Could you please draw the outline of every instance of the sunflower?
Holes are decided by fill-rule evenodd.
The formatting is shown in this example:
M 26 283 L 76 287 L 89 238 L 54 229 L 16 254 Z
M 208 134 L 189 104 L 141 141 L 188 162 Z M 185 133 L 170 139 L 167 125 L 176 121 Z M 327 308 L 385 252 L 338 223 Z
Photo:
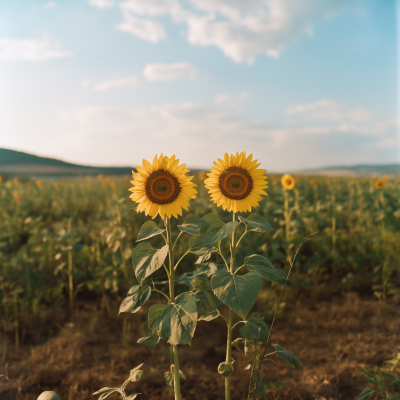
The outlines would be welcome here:
M 374 183 L 374 187 L 377 189 L 381 189 L 383 188 L 385 184 L 383 180 L 379 179 L 377 179 Z
M 201 171 L 198 175 L 199 179 L 203 181 L 207 178 L 207 173 L 203 171 Z
M 222 206 L 224 210 L 239 212 L 251 211 L 251 207 L 256 207 L 261 199 L 261 195 L 268 195 L 263 189 L 268 188 L 265 174 L 266 170 L 256 168 L 261 164 L 257 164 L 257 160 L 252 161 L 252 154 L 246 158 L 246 152 L 230 156 L 226 153 L 223 160 L 218 159 L 218 163 L 214 161 L 214 166 L 207 175 L 209 176 L 205 181 L 205 187 L 208 189 L 212 199 L 218 206 Z
M 311 179 L 310 182 L 311 185 L 315 187 L 318 185 L 318 184 L 316 180 L 317 179 Z
M 137 211 L 144 211 L 145 215 L 149 215 L 154 219 L 159 214 L 163 219 L 165 215 L 169 218 L 182 215 L 182 208 L 188 210 L 189 200 L 196 197 L 195 183 L 190 182 L 193 176 L 186 176 L 189 170 L 185 168 L 185 164 L 179 165 L 179 160 L 175 159 L 175 155 L 169 158 L 161 154 L 160 157 L 155 156 L 151 165 L 148 161 L 143 160 L 143 166 L 137 166 L 137 174 L 132 170 L 133 180 L 130 182 L 134 185 L 129 190 L 133 192 L 129 197 L 134 201 L 138 203 Z
M 292 176 L 288 174 L 284 174 L 281 179 L 281 183 L 284 188 L 291 190 L 293 189 L 295 185 L 295 181 L 293 177 Z

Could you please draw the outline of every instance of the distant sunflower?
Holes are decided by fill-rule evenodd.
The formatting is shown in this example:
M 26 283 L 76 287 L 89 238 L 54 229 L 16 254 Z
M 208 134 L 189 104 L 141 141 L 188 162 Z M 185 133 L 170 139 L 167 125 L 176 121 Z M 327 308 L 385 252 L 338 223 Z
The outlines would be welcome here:
M 209 176 L 205 181 L 205 187 L 208 189 L 212 199 L 217 205 L 228 211 L 241 212 L 251 211 L 251 207 L 256 207 L 261 199 L 261 195 L 268 195 L 263 189 L 268 188 L 265 174 L 266 170 L 256 168 L 261 164 L 257 164 L 257 160 L 252 161 L 252 154 L 246 158 L 246 152 L 230 156 L 226 153 L 223 160 L 218 159 L 218 163 L 214 161 L 214 166 L 207 175 Z
M 199 179 L 203 181 L 206 179 L 207 179 L 207 173 L 203 171 L 201 171 L 198 175 Z
M 383 180 L 379 179 L 377 179 L 374 183 L 374 187 L 377 189 L 381 189 L 383 188 L 385 184 Z
M 311 179 L 310 182 L 311 185 L 315 187 L 318 185 L 318 184 L 316 180 L 317 179 Z
M 295 185 L 295 181 L 293 177 L 292 176 L 288 174 L 284 174 L 281 179 L 281 183 L 284 188 L 291 190 L 293 189 Z
M 182 208 L 188 210 L 189 200 L 196 197 L 195 183 L 190 182 L 193 176 L 186 176 L 189 170 L 184 168 L 186 164 L 178 165 L 180 161 L 175 159 L 175 155 L 169 158 L 161 154 L 160 157 L 155 156 L 151 165 L 148 161 L 143 160 L 143 166 L 137 166 L 137 173 L 132 171 L 133 179 L 131 182 L 134 186 L 128 190 L 133 192 L 129 197 L 134 201 L 138 203 L 137 212 L 144 211 L 146 215 L 150 215 L 153 219 L 159 214 L 163 219 L 165 215 L 169 218 L 182 215 Z

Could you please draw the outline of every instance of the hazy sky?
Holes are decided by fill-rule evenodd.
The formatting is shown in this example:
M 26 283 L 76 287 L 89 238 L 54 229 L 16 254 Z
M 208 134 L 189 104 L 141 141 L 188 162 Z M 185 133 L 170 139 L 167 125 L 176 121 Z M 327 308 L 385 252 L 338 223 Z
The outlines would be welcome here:
M 92 165 L 137 165 L 143 158 L 152 159 L 156 153 L 173 154 L 190 167 L 210 168 L 212 161 L 228 153 L 246 150 L 260 160 L 265 169 L 276 172 L 332 165 L 399 162 L 399 55 L 397 22 L 400 17 L 400 4 L 394 0 L 62 0 L 56 1 L 0 0 L 0 146 Z

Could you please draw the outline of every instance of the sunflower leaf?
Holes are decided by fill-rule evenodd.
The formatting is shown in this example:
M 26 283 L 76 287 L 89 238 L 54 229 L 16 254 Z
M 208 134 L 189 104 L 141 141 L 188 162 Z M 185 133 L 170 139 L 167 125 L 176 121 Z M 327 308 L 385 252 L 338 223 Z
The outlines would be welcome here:
M 162 267 L 164 261 L 168 253 L 168 245 L 163 246 L 161 249 L 157 249 L 153 248 L 150 244 L 146 243 L 140 243 L 134 250 L 132 256 L 133 267 L 135 272 L 136 277 L 141 286 L 144 280 L 154 272 Z
M 220 241 L 225 238 L 230 237 L 237 227 L 239 222 L 229 222 L 228 224 L 224 224 L 219 218 L 216 214 L 210 213 L 201 218 L 201 225 L 200 234 L 201 238 L 206 246 Z
M 248 340 L 255 342 L 268 343 L 268 331 L 267 326 L 264 321 L 260 318 L 258 313 L 252 313 L 251 317 L 246 321 L 245 320 L 245 325 L 241 327 L 239 331 L 242 337 Z
M 284 272 L 272 266 L 272 263 L 266 258 L 260 255 L 253 255 L 245 258 L 244 264 L 249 271 L 258 273 L 262 278 L 268 281 L 278 282 L 281 283 L 285 283 L 287 277 Z
M 160 234 L 166 231 L 164 230 L 166 229 L 161 229 L 156 225 L 154 221 L 150 220 L 143 224 L 141 228 L 137 238 L 137 242 L 148 239 L 152 237 Z
M 140 310 L 141 306 L 148 300 L 151 294 L 151 288 L 147 285 L 137 286 L 138 289 L 129 296 L 124 299 L 121 304 L 119 310 L 119 314 L 122 312 L 126 312 L 135 313 Z
M 196 302 L 197 298 L 190 292 L 184 292 L 177 297 L 174 303 L 164 304 L 157 304 L 150 307 L 148 318 L 149 326 L 153 333 L 158 335 L 172 345 L 181 344 L 191 344 L 191 338 L 193 337 L 197 322 L 197 309 Z
M 248 231 L 252 231 L 264 233 L 274 229 L 271 226 L 263 217 L 256 213 L 252 213 L 246 218 L 239 216 L 239 220 L 245 224 L 246 226 Z
M 139 344 L 150 347 L 156 346 L 159 342 L 160 338 L 159 336 L 144 336 L 146 337 L 139 338 L 137 342 Z
M 282 346 L 276 344 L 272 344 L 272 346 L 275 350 L 275 354 L 280 358 L 284 360 L 290 368 L 295 368 L 299 370 L 303 370 L 303 366 L 301 362 L 297 356 L 293 353 L 285 350 Z
M 188 233 L 192 235 L 198 235 L 200 231 L 200 226 L 201 228 L 200 221 L 201 221 L 199 216 L 193 214 L 189 214 L 185 219 L 183 225 L 179 225 L 177 226 L 180 231 Z
M 211 292 L 206 290 L 199 289 L 195 289 L 193 292 L 197 299 L 196 301 L 198 314 L 198 317 L 203 319 L 208 318 L 212 313 L 214 316 L 220 303 L 219 299 Z
M 251 272 L 241 276 L 235 275 L 227 271 L 220 271 L 215 274 L 212 277 L 211 283 L 213 291 L 217 298 L 238 314 L 244 319 L 253 306 L 258 296 L 258 294 L 261 288 L 261 278 L 259 274 L 254 272 Z

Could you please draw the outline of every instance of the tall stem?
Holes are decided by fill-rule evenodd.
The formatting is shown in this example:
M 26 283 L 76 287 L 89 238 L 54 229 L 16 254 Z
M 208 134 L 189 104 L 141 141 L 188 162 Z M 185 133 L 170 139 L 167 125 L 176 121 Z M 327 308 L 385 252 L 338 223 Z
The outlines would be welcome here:
M 229 308 L 228 330 L 227 343 L 226 362 L 230 364 L 231 363 L 232 339 L 233 314 L 233 311 Z M 237 231 L 236 228 L 232 235 L 231 259 L 230 266 L 230 271 L 233 275 L 234 271 L 236 252 Z M 231 400 L 231 384 L 230 386 L 231 379 L 231 375 L 228 375 L 225 379 L 225 400 Z M 233 211 L 233 222 L 237 222 L 237 214 Z
M 170 299 L 170 303 L 173 303 L 175 301 L 174 290 L 174 277 L 175 273 L 174 262 L 174 253 L 172 240 L 171 236 L 171 232 L 170 219 L 165 215 L 164 222 L 166 229 L 167 238 L 167 242 L 169 249 L 169 268 L 170 272 L 169 279 Z M 174 363 L 174 386 L 175 400 L 181 400 L 180 385 L 179 365 L 178 350 L 177 345 L 173 345 Z
M 72 254 L 72 250 L 68 250 L 68 268 L 69 288 L 70 312 L 72 318 L 73 316 L 74 310 L 74 306 L 73 285 L 73 273 Z M 71 224 L 72 220 L 70 219 L 69 218 L 67 228 L 67 232 L 70 233 L 71 231 Z

